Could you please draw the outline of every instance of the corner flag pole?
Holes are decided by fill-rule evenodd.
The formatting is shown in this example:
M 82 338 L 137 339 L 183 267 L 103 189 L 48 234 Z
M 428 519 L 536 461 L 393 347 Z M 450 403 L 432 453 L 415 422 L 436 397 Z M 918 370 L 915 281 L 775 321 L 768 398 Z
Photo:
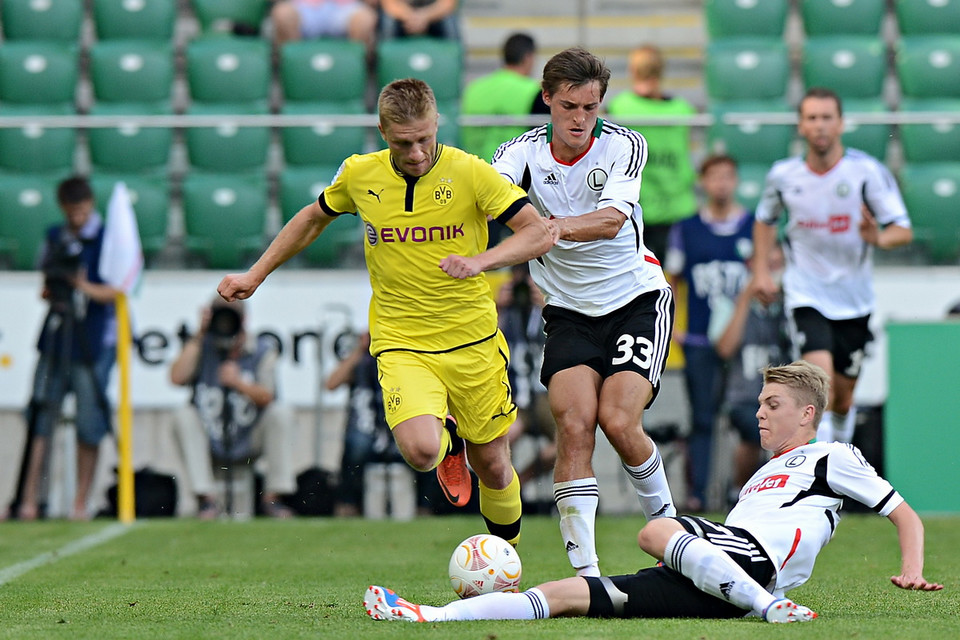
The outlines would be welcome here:
M 117 436 L 118 448 L 118 519 L 127 525 L 135 520 L 134 477 L 132 455 L 132 437 L 133 415 L 130 388 L 130 374 L 132 342 L 128 301 L 126 294 L 120 294 L 116 299 L 117 335 L 117 359 L 119 370 L 118 432 Z

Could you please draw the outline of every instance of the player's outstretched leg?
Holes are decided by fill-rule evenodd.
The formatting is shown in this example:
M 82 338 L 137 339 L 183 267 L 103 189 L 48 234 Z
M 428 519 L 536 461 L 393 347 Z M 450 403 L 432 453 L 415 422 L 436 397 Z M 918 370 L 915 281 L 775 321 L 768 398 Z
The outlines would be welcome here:
M 788 599 L 778 599 L 770 604 L 763 610 L 762 615 L 763 619 L 768 622 L 775 623 L 808 622 L 818 617 L 817 613 L 804 606 L 795 603 Z
M 426 622 L 425 618 L 421 615 L 420 606 L 409 602 L 399 596 L 391 590 L 377 585 L 370 585 L 367 590 L 364 599 L 364 607 L 367 614 L 375 620 L 400 620 L 412 622 Z
M 449 435 L 450 449 L 437 467 L 437 476 L 440 486 L 449 502 L 455 506 L 462 507 L 468 503 L 471 497 L 472 487 L 470 472 L 467 466 L 467 459 L 463 439 L 457 435 L 457 426 L 455 421 L 452 417 L 448 416 L 444 426 L 446 431 Z

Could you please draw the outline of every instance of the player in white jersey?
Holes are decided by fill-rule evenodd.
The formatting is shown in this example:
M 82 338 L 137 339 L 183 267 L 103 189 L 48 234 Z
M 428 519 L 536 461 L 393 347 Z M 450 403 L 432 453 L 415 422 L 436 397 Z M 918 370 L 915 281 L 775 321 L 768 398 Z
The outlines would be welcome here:
M 642 510 L 648 519 L 676 514 L 658 448 L 642 429 L 641 416 L 656 396 L 667 357 L 673 322 L 673 297 L 656 257 L 643 245 L 641 211 L 638 200 L 642 170 L 647 158 L 646 142 L 639 133 L 597 118 L 611 73 L 601 60 L 582 48 L 572 48 L 556 54 L 543 68 L 542 95 L 550 110 L 551 121 L 503 144 L 494 155 L 493 166 L 511 181 L 525 189 L 538 210 L 558 223 L 561 240 L 546 254 L 529 264 L 532 276 L 545 295 L 544 317 L 546 338 L 541 376 L 558 427 L 554 487 L 563 541 L 571 563 L 580 575 L 600 575 L 595 545 L 595 520 L 600 495 L 592 465 L 597 424 L 614 447 L 638 494 Z
M 757 415 L 762 446 L 774 455 L 741 492 L 739 501 L 722 524 L 691 516 L 652 520 L 638 533 L 639 547 L 662 563 L 630 575 L 606 577 L 574 577 L 537 586 L 522 593 L 492 593 L 438 607 L 413 604 L 384 587 L 370 586 L 365 597 L 365 609 L 375 619 L 431 622 L 484 619 L 535 619 L 564 616 L 733 618 L 756 615 L 769 622 L 805 622 L 818 617 L 816 613 L 783 597 L 786 591 L 801 585 L 810 577 L 817 554 L 830 540 L 840 520 L 839 512 L 845 497 L 860 501 L 895 524 L 901 552 L 901 570 L 890 582 L 905 590 L 939 591 L 944 586 L 924 579 L 924 532 L 920 517 L 850 444 L 816 442 L 816 428 L 827 401 L 829 380 L 823 369 L 802 360 L 788 365 L 766 368 Z
M 893 176 L 879 161 L 860 151 L 844 148 L 840 139 L 843 131 L 842 105 L 838 96 L 830 90 L 812 87 L 800 102 L 798 131 L 808 144 L 805 155 L 776 162 L 767 176 L 764 192 L 756 210 L 754 277 L 759 299 L 767 304 L 775 298 L 778 288 L 765 266 L 767 255 L 774 245 L 782 217 L 786 215 L 784 250 L 787 261 L 782 286 L 795 350 L 804 359 L 820 366 L 831 376 L 832 395 L 818 435 L 819 440 L 852 441 L 855 419 L 853 394 L 866 346 L 872 339 L 868 324 L 875 302 L 872 281 L 872 249 L 891 249 L 912 241 L 911 223 Z

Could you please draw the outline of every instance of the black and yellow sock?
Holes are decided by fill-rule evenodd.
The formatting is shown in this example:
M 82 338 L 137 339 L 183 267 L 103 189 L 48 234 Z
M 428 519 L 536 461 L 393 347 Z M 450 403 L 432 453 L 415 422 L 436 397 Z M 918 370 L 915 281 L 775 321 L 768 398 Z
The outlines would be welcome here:
M 481 482 L 479 483 L 480 499 L 480 510 L 490 533 L 506 540 L 515 546 L 520 540 L 522 508 L 520 486 L 520 482 L 515 470 L 513 470 L 513 477 L 509 485 L 505 489 L 496 490 L 488 488 Z

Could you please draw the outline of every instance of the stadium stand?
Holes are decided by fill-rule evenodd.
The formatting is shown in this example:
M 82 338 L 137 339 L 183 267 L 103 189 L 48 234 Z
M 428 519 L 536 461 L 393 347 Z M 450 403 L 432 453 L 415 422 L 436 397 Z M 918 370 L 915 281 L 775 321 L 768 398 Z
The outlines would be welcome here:
M 99 102 L 152 103 L 170 102 L 174 75 L 173 47 L 169 42 L 144 40 L 111 40 L 98 42 L 89 49 L 89 71 L 95 99 Z
M 185 232 L 184 242 L 187 249 L 202 259 L 204 265 L 209 268 L 243 268 L 250 256 L 263 248 L 265 222 L 268 200 L 267 180 L 262 173 L 206 174 L 192 171 L 183 180 L 182 191 Z
M 33 104 L 74 104 L 79 73 L 79 54 L 77 44 L 68 42 L 32 41 L 9 41 L 0 46 L 0 103 Z
M 708 33 L 711 39 L 719 39 L 749 36 L 757 36 L 778 39 L 783 35 L 789 6 L 788 0 L 765 0 L 754 2 L 745 2 L 741 0 L 706 0 L 704 7 Z
M 73 168 L 77 143 L 76 129 L 66 127 L 52 127 L 29 121 L 21 127 L 0 128 L 0 170 L 13 172 L 50 174 L 68 172 Z M 40 116 L 74 116 L 73 106 L 63 104 L 51 105 L 3 105 L 0 109 L 0 115 L 7 116 L 35 117 Z
M 0 6 L 0 20 L 4 37 L 8 41 L 22 40 L 47 41 L 56 41 L 66 43 L 77 43 L 84 14 L 84 3 L 80 0 L 61 0 L 49 2 L 39 2 L 35 0 L 4 0 Z
M 749 210 L 755 209 L 763 190 L 765 181 L 765 177 L 770 168 L 770 164 L 746 163 L 740 163 L 738 166 L 738 172 L 737 199 Z
M 97 210 L 105 215 L 116 183 L 121 181 L 125 183 L 136 218 L 143 251 L 148 262 L 166 246 L 170 206 L 170 187 L 168 178 L 164 175 L 150 175 L 98 172 L 91 176 L 91 183 L 94 193 Z
M 100 40 L 149 40 L 168 42 L 173 38 L 177 15 L 177 0 L 95 0 L 92 4 L 92 16 L 96 37 Z
M 900 33 L 906 36 L 928 34 L 960 34 L 960 0 L 895 0 L 894 6 Z
M 912 98 L 960 98 L 960 33 L 950 35 L 917 35 L 900 37 L 896 50 L 896 71 L 903 95 Z
M 63 218 L 56 200 L 56 186 L 64 176 L 50 176 L 38 173 L 18 175 L 0 174 L 0 209 L 3 213 L 0 217 L 0 254 L 4 255 L 8 264 L 14 269 L 25 270 L 35 269 L 46 229 L 51 225 L 61 223 Z
M 877 36 L 843 35 L 810 37 L 805 40 L 802 49 L 802 79 L 805 86 L 818 86 L 830 88 L 843 98 L 878 98 L 882 96 L 885 78 L 888 70 L 886 48 L 882 40 Z
M 190 0 L 190 4 L 203 32 L 218 32 L 231 31 L 238 27 L 242 29 L 258 29 L 266 15 L 269 3 L 262 0 Z
M 746 101 L 726 103 L 718 102 L 713 103 L 710 110 L 716 121 L 708 130 L 708 146 L 711 152 L 728 154 L 740 163 L 753 164 L 764 164 L 769 168 L 770 164 L 789 155 L 791 144 L 795 137 L 795 124 L 770 124 L 747 120 L 739 123 L 729 123 L 724 121 L 724 115 L 735 113 L 783 113 L 788 114 L 793 111 L 785 101 Z
M 859 121 L 857 114 L 866 114 L 885 113 L 889 111 L 885 102 L 882 98 L 849 98 L 844 100 L 844 132 L 842 138 L 844 145 L 848 147 L 859 149 L 881 160 L 887 157 L 889 142 L 893 134 L 893 127 L 887 124 L 864 124 Z
M 882 22 L 887 10 L 886 0 L 806 0 L 798 3 L 805 33 L 808 37 L 832 35 L 864 35 L 876 37 L 880 31 Z
M 782 99 L 786 97 L 791 72 L 788 46 L 783 41 L 763 38 L 736 38 L 712 41 L 707 45 L 705 68 L 705 79 L 708 97 L 712 100 L 728 101 L 741 100 L 765 100 Z
M 904 200 L 912 220 L 916 242 L 923 247 L 933 262 L 955 263 L 960 255 L 960 161 L 947 163 L 906 164 L 900 173 L 900 179 Z
M 166 172 L 173 143 L 173 129 L 169 127 L 141 126 L 132 119 L 127 123 L 122 122 L 116 127 L 98 127 L 89 129 L 87 133 L 87 144 L 93 171 L 144 172 L 153 173 Z M 159 104 L 119 103 L 94 104 L 90 111 L 91 116 L 153 116 L 170 115 L 172 111 L 169 105 Z
M 960 159 L 960 125 L 946 120 L 929 123 L 905 124 L 900 126 L 900 138 L 902 143 L 904 159 L 908 163 L 935 162 L 952 162 Z M 917 99 L 905 98 L 901 104 L 901 111 L 916 113 L 927 111 L 948 114 L 960 113 L 960 99 Z

